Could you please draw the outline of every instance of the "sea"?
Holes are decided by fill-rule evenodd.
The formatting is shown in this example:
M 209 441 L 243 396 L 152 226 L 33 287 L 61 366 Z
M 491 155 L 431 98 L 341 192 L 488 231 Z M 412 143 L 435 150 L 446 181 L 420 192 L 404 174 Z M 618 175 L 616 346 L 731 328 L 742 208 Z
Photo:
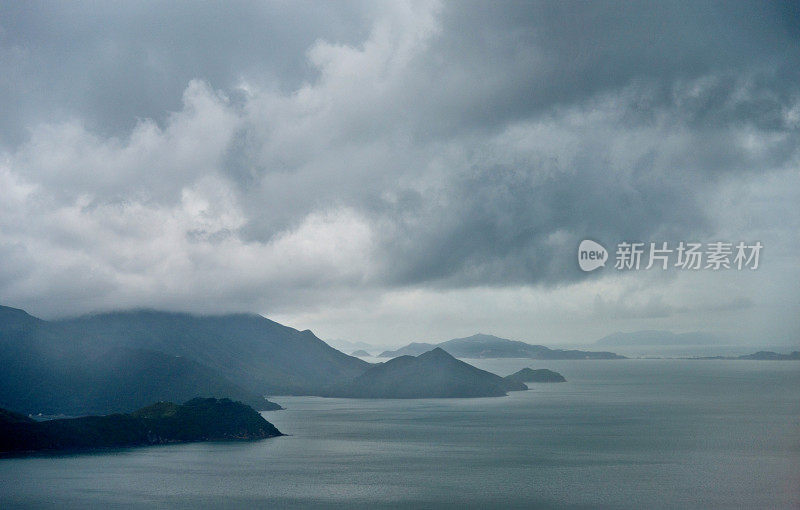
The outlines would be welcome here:
M 82 453 L 0 459 L 0 508 L 425 508 L 714 509 L 800 508 L 800 361 L 674 360 L 535 361 L 524 359 L 464 360 L 503 376 L 526 366 L 556 370 L 568 378 L 565 384 L 529 384 L 531 389 L 496 398 L 401 400 L 362 400 L 309 397 L 272 397 L 287 409 L 261 413 L 287 436 L 252 442 L 220 442 L 171 445 Z

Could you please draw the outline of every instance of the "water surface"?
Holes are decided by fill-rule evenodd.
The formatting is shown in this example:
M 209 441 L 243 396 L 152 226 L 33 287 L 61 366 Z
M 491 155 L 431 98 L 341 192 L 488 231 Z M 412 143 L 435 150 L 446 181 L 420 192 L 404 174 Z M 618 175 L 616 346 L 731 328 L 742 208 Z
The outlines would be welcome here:
M 56 508 L 166 506 L 189 508 L 250 506 L 353 507 L 416 507 L 679 508 L 798 508 L 800 463 L 800 362 L 651 360 L 584 361 L 467 360 L 503 376 L 525 366 L 558 370 L 568 379 L 568 383 L 531 385 L 532 390 L 500 398 L 409 400 L 357 400 L 308 397 L 275 397 L 287 410 L 262 413 L 288 436 L 251 443 L 207 443 L 162 446 L 87 454 L 0 459 L 0 507 L 51 507 Z

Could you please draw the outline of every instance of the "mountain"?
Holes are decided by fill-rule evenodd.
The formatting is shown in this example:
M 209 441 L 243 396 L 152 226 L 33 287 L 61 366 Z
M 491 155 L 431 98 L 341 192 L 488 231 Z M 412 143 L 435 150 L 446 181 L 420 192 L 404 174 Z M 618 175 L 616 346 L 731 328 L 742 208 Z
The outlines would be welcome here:
M 740 356 L 736 359 L 751 360 L 800 360 L 800 351 L 793 351 L 788 354 L 782 354 L 770 351 L 760 351 L 758 352 Z
M 680 333 L 661 330 L 641 330 L 629 332 L 617 332 L 606 336 L 594 342 L 592 346 L 599 348 L 612 349 L 617 352 L 628 356 L 641 357 L 671 357 L 712 358 L 716 357 L 737 358 L 742 354 L 756 350 L 779 352 L 793 346 L 788 345 L 760 343 L 756 345 L 743 343 L 734 336 L 699 331 Z
M 654 330 L 641 330 L 643 331 L 625 332 L 617 332 L 606 336 L 596 341 L 594 345 L 612 347 L 647 346 L 663 346 L 710 345 L 719 344 L 722 338 L 713 334 L 700 332 L 674 333 L 670 331 Z
M 88 349 L 73 345 L 60 345 L 56 351 L 49 343 L 35 338 L 29 341 L 11 346 L 0 342 L 0 363 L 4 368 L 0 373 L 0 406 L 31 413 L 78 415 L 130 411 L 155 400 L 186 400 L 201 395 L 228 396 L 245 402 L 261 410 L 281 409 L 278 405 L 233 383 L 215 371 L 186 358 L 140 349 Z
M 71 332 L 71 338 L 92 338 L 112 345 L 143 348 L 185 357 L 218 371 L 247 390 L 263 394 L 311 394 L 332 384 L 355 377 L 370 366 L 367 362 L 337 351 L 318 338 L 309 330 L 299 331 L 254 314 L 238 314 L 209 316 L 151 311 L 130 311 L 94 315 L 58 322 L 59 326 Z
M 560 373 L 545 369 L 538 369 L 524 368 L 519 371 L 505 377 L 505 379 L 524 383 L 528 382 L 539 383 L 553 383 L 566 382 L 566 379 Z
M 494 374 L 479 369 L 455 358 L 439 347 L 415 357 L 411 356 L 401 356 L 374 366 L 350 382 L 332 389 L 327 396 L 355 398 L 440 398 L 504 396 L 509 391 L 516 391 L 528 389 L 525 385 L 519 382 L 506 380 Z
M 364 350 L 357 350 L 351 353 L 351 355 L 355 357 L 370 357 L 371 355 L 370 353 Z
M 550 350 L 544 346 L 528 344 L 520 341 L 514 341 L 501 338 L 491 335 L 477 334 L 469 337 L 450 340 L 438 345 L 455 356 L 470 358 L 533 358 L 538 357 Z
M 625 355 L 637 357 L 672 357 L 695 356 L 724 355 L 733 355 L 742 353 L 742 345 L 737 345 L 736 341 L 730 338 L 711 333 L 697 332 L 674 333 L 670 331 L 658 330 L 643 330 L 628 332 L 617 332 L 599 339 L 592 344 L 595 348 L 611 349 Z
M 464 358 L 523 358 L 556 360 L 561 359 L 623 359 L 624 357 L 611 352 L 600 352 L 572 350 L 551 349 L 545 346 L 528 344 L 524 342 L 505 339 L 491 335 L 477 334 L 469 337 L 455 339 L 437 344 L 413 343 L 395 351 L 384 351 L 379 357 L 393 357 L 406 354 L 416 355 L 421 351 L 429 350 L 435 347 L 441 348 L 454 356 Z
M 235 398 L 263 410 L 280 408 L 262 397 L 266 394 L 287 393 L 317 393 L 333 384 L 351 379 L 369 367 L 368 363 L 335 350 L 307 331 L 298 331 L 256 315 L 201 316 L 151 311 L 116 312 L 57 321 L 43 321 L 17 309 L 0 306 L 0 399 L 0 406 L 31 413 L 76 415 L 94 413 L 126 412 L 158 400 L 182 401 L 200 395 Z
M 400 356 L 416 356 L 429 351 L 437 347 L 435 344 L 425 343 L 411 343 L 396 350 L 388 350 L 381 352 L 378 357 L 388 357 L 392 358 Z
M 228 399 L 195 398 L 180 406 L 169 402 L 160 402 L 132 413 L 53 420 L 37 422 L 20 414 L 0 408 L 0 452 L 19 452 L 45 450 L 85 449 L 140 446 L 165 443 L 219 440 L 249 440 L 280 436 L 281 432 L 249 406 Z
M 324 342 L 338 350 L 344 352 L 350 352 L 358 350 L 363 350 L 369 352 L 379 352 L 382 348 L 382 347 L 361 341 L 357 341 L 353 342 L 342 339 L 324 339 Z

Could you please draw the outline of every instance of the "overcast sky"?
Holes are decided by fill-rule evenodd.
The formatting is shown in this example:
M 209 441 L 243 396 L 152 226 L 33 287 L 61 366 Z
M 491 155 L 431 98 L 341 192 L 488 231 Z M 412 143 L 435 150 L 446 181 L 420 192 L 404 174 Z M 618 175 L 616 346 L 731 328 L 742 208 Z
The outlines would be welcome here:
M 796 2 L 501 3 L 493 2 L 167 2 L 4 2 L 0 4 L 0 302 L 46 318 L 135 307 L 204 312 L 252 311 L 323 337 L 393 346 L 411 341 L 439 341 L 480 332 L 549 345 L 587 343 L 612 332 L 645 329 L 716 332 L 750 345 L 797 344 L 800 336 L 800 11 Z M 619 241 L 763 243 L 758 270 L 615 270 L 612 264 L 587 274 L 577 267 L 577 245 L 587 237 L 613 250 Z

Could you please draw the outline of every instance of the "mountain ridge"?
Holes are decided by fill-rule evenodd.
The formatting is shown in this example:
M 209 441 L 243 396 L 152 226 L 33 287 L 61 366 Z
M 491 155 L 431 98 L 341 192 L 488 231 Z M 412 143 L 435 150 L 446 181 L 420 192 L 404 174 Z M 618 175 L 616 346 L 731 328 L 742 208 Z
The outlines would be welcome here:
M 552 349 L 542 345 L 529 344 L 524 342 L 506 339 L 491 335 L 479 333 L 468 337 L 454 339 L 436 344 L 422 343 L 411 343 L 399 349 L 382 352 L 378 357 L 393 357 L 401 355 L 416 355 L 436 347 L 441 348 L 456 357 L 477 359 L 484 358 L 520 358 L 543 359 L 623 359 L 625 358 L 612 352 L 602 351 L 591 351 Z
M 152 309 L 101 313 L 51 321 L 41 320 L 18 309 L 0 306 L 0 385 L 0 406 L 30 413 L 77 415 L 129 411 L 156 400 L 182 401 L 200 395 L 235 398 L 264 410 L 281 408 L 263 398 L 265 394 L 310 394 L 359 374 L 371 365 L 333 349 L 308 330 L 299 331 L 254 314 L 195 315 L 178 312 L 160 312 Z

